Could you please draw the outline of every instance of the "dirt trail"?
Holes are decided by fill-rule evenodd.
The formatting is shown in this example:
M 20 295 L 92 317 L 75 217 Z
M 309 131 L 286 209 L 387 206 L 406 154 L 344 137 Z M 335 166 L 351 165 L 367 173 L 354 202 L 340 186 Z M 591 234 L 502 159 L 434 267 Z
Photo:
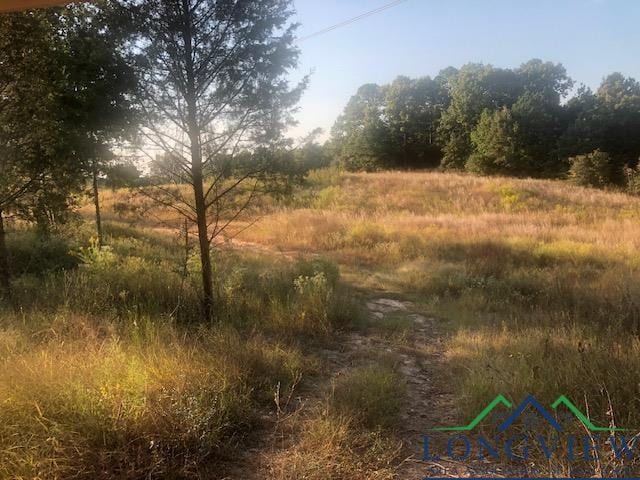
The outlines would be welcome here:
M 400 480 L 420 480 L 429 476 L 452 477 L 471 477 L 471 472 L 467 466 L 450 462 L 422 462 L 423 448 L 423 435 L 436 426 L 456 424 L 455 401 L 445 380 L 444 345 L 436 319 L 415 311 L 415 306 L 410 302 L 379 296 L 371 296 L 365 303 L 373 322 L 382 320 L 388 315 L 404 315 L 412 320 L 413 326 L 410 337 L 401 342 L 360 331 L 345 333 L 335 343 L 335 349 L 323 349 L 317 353 L 324 359 L 327 372 L 323 379 L 296 392 L 297 404 L 289 407 L 293 414 L 303 416 L 316 403 L 321 401 L 328 385 L 342 373 L 371 361 L 383 353 L 398 359 L 400 371 L 406 383 L 406 396 L 400 408 L 400 426 L 392 433 L 401 441 L 403 461 L 398 465 L 393 478 Z M 272 478 L 281 478 L 272 468 L 271 461 L 275 456 L 287 456 L 287 450 L 296 445 L 295 430 L 285 432 L 274 426 L 267 438 L 263 437 L 261 445 L 251 450 L 252 465 L 248 470 L 246 462 L 244 468 L 231 474 L 227 479 Z
M 469 466 L 448 461 L 423 461 L 423 436 L 436 426 L 451 425 L 458 422 L 455 399 L 446 373 L 444 337 L 436 318 L 417 310 L 413 303 L 393 298 L 383 292 L 366 292 L 366 307 L 373 323 L 384 320 L 385 316 L 403 316 L 411 320 L 412 327 L 407 338 L 401 342 L 362 331 L 349 332 L 336 339 L 335 349 L 325 349 L 317 353 L 325 362 L 326 374 L 320 382 L 300 387 L 282 413 L 302 416 L 315 404 L 321 401 L 331 382 L 342 373 L 363 363 L 363 359 L 371 359 L 384 352 L 399 359 L 400 369 L 406 383 L 406 397 L 400 409 L 400 422 L 395 434 L 402 443 L 402 461 L 394 474 L 397 480 L 416 480 L 431 476 L 450 477 L 466 477 L 473 476 Z M 269 418 L 264 419 L 273 426 L 257 445 L 247 450 L 246 461 L 233 462 L 244 466 L 239 469 L 233 468 L 227 479 L 277 478 L 276 473 L 271 471 L 270 460 L 272 456 L 286 454 L 286 450 L 296 443 L 294 431 L 285 432 L 280 428 L 281 422 Z M 303 256 L 315 256 L 297 251 L 280 251 L 258 243 L 226 239 L 217 248 L 239 249 L 259 254 L 278 255 L 291 259 Z M 156 232 L 167 234 L 166 229 L 153 228 Z M 285 438 L 287 434 L 295 438 Z
M 378 298 L 367 302 L 367 307 L 374 319 L 382 319 L 387 315 L 403 315 L 412 320 L 413 329 L 406 342 L 400 345 L 391 343 L 383 347 L 398 355 L 401 362 L 400 369 L 406 382 L 406 398 L 401 408 L 399 429 L 397 433 L 403 444 L 405 459 L 398 468 L 396 478 L 400 480 L 414 480 L 436 475 L 462 477 L 469 476 L 470 472 L 466 466 L 449 462 L 426 462 L 422 461 L 423 451 L 423 436 L 436 426 L 449 425 L 455 422 L 455 401 L 443 374 L 445 370 L 443 337 L 438 327 L 436 319 L 416 312 L 414 303 L 386 298 Z

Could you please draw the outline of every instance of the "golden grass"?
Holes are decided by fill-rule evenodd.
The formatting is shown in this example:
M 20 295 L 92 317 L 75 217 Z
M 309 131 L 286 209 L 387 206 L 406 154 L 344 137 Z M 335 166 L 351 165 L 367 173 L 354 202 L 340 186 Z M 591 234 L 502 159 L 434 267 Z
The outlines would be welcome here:
M 279 209 L 267 204 L 261 222 L 241 234 L 242 241 L 262 244 L 274 250 L 320 253 L 334 259 L 350 271 L 349 279 L 363 286 L 389 289 L 413 298 L 419 305 L 449 320 L 442 324 L 451 332 L 447 342 L 447 357 L 464 415 L 473 415 L 499 392 L 518 400 L 527 392 L 548 400 L 562 393 L 587 406 L 595 422 L 610 424 L 612 407 L 617 425 L 640 430 L 640 374 L 638 337 L 640 322 L 640 199 L 626 194 L 579 187 L 560 181 L 477 177 L 455 173 L 415 172 L 346 173 L 325 169 L 309 175 L 309 184 Z M 291 478 L 304 474 L 309 478 L 321 478 L 305 469 L 310 457 L 301 453 L 292 460 Z M 341 423 L 317 427 L 332 430 L 340 438 Z M 319 448 L 312 440 L 308 449 Z
M 256 336 L 246 339 L 231 329 L 208 330 L 197 335 L 181 332 L 167 324 L 130 326 L 125 332 L 121 326 L 98 324 L 84 317 L 75 317 L 70 326 L 68 317 L 54 322 L 41 339 L 35 340 L 17 326 L 0 330 L 2 370 L 0 374 L 0 478 L 87 478 L 193 476 L 206 471 L 211 458 L 231 450 L 250 425 L 255 424 L 254 403 L 269 401 L 278 383 L 290 384 L 309 368 L 298 351 Z
M 275 409 L 274 396 L 281 388 L 284 392 L 319 369 L 315 356 L 302 346 L 315 342 L 330 342 L 336 329 L 345 328 L 360 315 L 357 303 L 340 282 L 338 269 L 333 263 L 321 259 L 278 261 L 262 256 L 219 252 L 215 253 L 218 324 L 201 324 L 198 262 L 192 257 L 183 271 L 180 246 L 169 237 L 120 225 L 106 224 L 109 248 L 75 247 L 72 257 L 83 262 L 77 269 L 30 271 L 14 279 L 16 310 L 0 306 L 0 478 L 223 478 L 222 460 L 238 453 L 245 436 L 260 429 L 267 414 Z M 63 248 L 45 248 L 22 233 L 12 233 L 11 242 L 22 243 L 26 261 L 30 253 L 47 254 L 52 265 L 65 262 L 69 252 Z M 83 230 L 76 240 L 82 245 L 88 236 Z
M 286 434 L 288 445 L 267 459 L 264 477 L 281 480 L 307 479 L 311 480 L 340 479 L 369 480 L 389 480 L 395 477 L 394 466 L 398 464 L 401 444 L 391 436 L 386 429 L 394 426 L 404 392 L 404 384 L 398 372 L 391 365 L 354 367 L 336 378 L 324 400 L 306 415 L 294 415 L 285 422 Z
M 610 401 L 620 425 L 640 429 L 639 375 L 637 336 L 640 331 L 640 199 L 625 194 L 584 188 L 557 181 L 484 178 L 448 173 L 385 172 L 338 175 L 328 183 L 316 182 L 317 196 L 306 196 L 297 208 L 289 207 L 266 217 L 257 227 L 244 233 L 242 238 L 283 249 L 324 252 L 357 273 L 350 278 L 410 295 L 429 309 L 451 320 L 447 357 L 454 371 L 461 406 L 470 415 L 500 392 L 517 400 L 529 392 L 544 398 L 565 394 L 589 404 L 592 416 L 608 426 Z

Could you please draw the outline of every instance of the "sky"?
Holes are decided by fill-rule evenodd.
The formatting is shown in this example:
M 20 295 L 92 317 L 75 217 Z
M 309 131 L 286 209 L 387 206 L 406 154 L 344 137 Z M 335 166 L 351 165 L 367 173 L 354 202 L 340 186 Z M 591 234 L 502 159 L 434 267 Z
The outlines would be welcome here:
M 327 134 L 339 114 L 360 85 L 367 83 L 386 84 L 399 75 L 413 77 L 434 76 L 443 68 L 474 62 L 488 63 L 498 67 L 516 67 L 532 58 L 562 63 L 572 79 L 595 89 L 605 75 L 617 71 L 640 80 L 640 0 L 407 0 L 394 7 L 344 27 L 300 42 L 301 55 L 298 69 L 292 76 L 293 81 L 310 73 L 310 84 L 299 105 L 298 124 L 290 133 L 295 137 L 301 137 L 318 127 L 323 128 Z M 392 0 L 295 0 L 296 13 L 294 20 L 299 23 L 298 36 L 303 37 L 386 4 Z

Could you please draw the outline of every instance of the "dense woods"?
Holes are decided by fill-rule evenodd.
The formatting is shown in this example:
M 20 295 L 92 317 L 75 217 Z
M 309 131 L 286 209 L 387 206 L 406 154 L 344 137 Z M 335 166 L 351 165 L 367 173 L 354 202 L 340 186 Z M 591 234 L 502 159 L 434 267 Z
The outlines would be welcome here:
M 496 174 L 525 177 L 572 177 L 583 183 L 595 186 L 623 183 L 635 171 L 624 172 L 624 168 L 635 169 L 640 155 L 640 83 L 617 72 L 607 76 L 595 92 L 583 86 L 573 90 L 575 84 L 562 65 L 533 59 L 514 69 L 506 69 L 480 64 L 469 64 L 457 69 L 451 67 L 442 71 L 434 78 L 426 77 L 415 79 L 400 76 L 389 85 L 364 84 L 351 99 L 333 128 L 331 146 L 339 163 L 351 170 L 372 170 L 386 168 L 420 168 L 441 166 L 446 169 L 458 169 L 485 175 Z M 607 157 L 606 163 L 600 162 L 600 177 L 597 181 L 580 174 L 581 166 L 596 150 Z

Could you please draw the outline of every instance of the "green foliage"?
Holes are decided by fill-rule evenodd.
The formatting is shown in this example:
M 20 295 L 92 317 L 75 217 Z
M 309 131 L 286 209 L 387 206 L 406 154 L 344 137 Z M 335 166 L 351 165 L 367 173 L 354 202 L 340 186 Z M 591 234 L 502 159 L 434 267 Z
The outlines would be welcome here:
M 571 180 L 578 185 L 603 188 L 602 187 L 615 183 L 616 178 L 619 176 L 613 163 L 611 157 L 608 153 L 597 150 L 584 155 L 579 155 L 570 159 L 571 162 L 570 175 Z
M 563 166 L 555 153 L 560 132 L 561 109 L 560 101 L 568 92 L 573 83 L 561 65 L 532 59 L 516 70 L 504 70 L 482 65 L 468 65 L 462 68 L 458 76 L 453 79 L 451 90 L 452 101 L 450 107 L 443 115 L 439 132 L 444 150 L 443 166 L 450 168 L 466 168 L 477 173 L 488 174 L 505 174 L 521 176 L 552 176 L 562 172 Z
M 63 97 L 66 127 L 72 134 L 73 147 L 79 152 L 87 175 L 96 167 L 98 174 L 107 174 L 110 181 L 118 181 L 135 174 L 130 161 L 117 161 L 110 148 L 115 141 L 132 140 L 137 119 L 137 112 L 131 97 L 138 87 L 138 79 L 132 67 L 127 61 L 124 51 L 125 36 L 123 26 L 112 17 L 112 2 L 104 2 L 99 4 L 75 4 L 62 11 L 59 22 L 64 30 L 66 53 L 64 68 L 66 73 Z
M 595 94 L 587 89 L 582 89 L 576 97 L 568 104 L 567 108 L 571 117 L 571 121 L 561 140 L 561 152 L 567 156 L 583 155 L 598 150 L 609 153 L 615 170 L 609 179 L 612 183 L 623 184 L 622 170 L 624 166 L 635 167 L 640 157 L 640 83 L 631 78 L 626 78 L 617 72 L 605 78 Z
M 331 162 L 331 146 L 328 142 L 321 146 L 317 141 L 317 137 L 323 133 L 323 129 L 314 129 L 307 137 L 303 139 L 300 145 L 294 149 L 293 154 L 295 163 L 302 172 L 307 173 L 312 170 L 316 170 L 325 168 L 329 166 Z
M 442 116 L 438 134 L 444 150 L 443 166 L 450 167 L 463 167 L 473 150 L 470 136 L 485 109 L 492 111 L 506 106 L 510 108 L 522 91 L 522 86 L 515 72 L 478 64 L 469 64 L 462 67 L 456 75 L 449 80 L 449 89 L 451 100 L 449 106 Z
M 559 174 L 562 170 L 562 164 L 558 162 L 553 150 L 558 134 L 550 106 L 544 104 L 544 97 L 540 94 L 531 94 L 527 91 L 516 101 L 510 109 L 506 107 L 493 112 L 485 109 L 471 135 L 473 150 L 465 166 L 467 170 L 481 174 L 500 174 L 516 176 L 550 176 Z
M 426 77 L 413 80 L 406 77 L 398 77 L 390 85 L 380 86 L 373 84 L 363 85 L 350 100 L 343 113 L 337 120 L 332 132 L 332 138 L 337 154 L 338 161 L 349 170 L 362 170 L 369 171 L 382 168 L 397 167 L 403 168 L 437 166 L 441 155 L 436 142 L 436 133 L 441 112 L 446 106 L 448 99 L 443 77 L 433 79 Z
M 78 266 L 80 260 L 72 253 L 73 245 L 68 239 L 58 236 L 52 236 L 48 238 L 43 238 L 34 232 L 15 232 L 8 236 L 8 247 L 11 268 L 14 275 L 40 275 L 63 270 L 71 270 Z
M 562 65 L 534 59 L 515 69 L 501 69 L 481 64 L 467 64 L 459 70 L 451 68 L 442 71 L 435 79 L 399 77 L 389 85 L 363 85 L 351 99 L 332 130 L 332 141 L 338 161 L 349 170 L 373 170 L 398 167 L 422 167 L 440 164 L 443 168 L 462 169 L 485 175 L 494 174 L 541 177 L 564 177 L 569 173 L 571 157 L 599 150 L 608 152 L 614 165 L 612 175 L 607 177 L 606 183 L 623 183 L 622 169 L 625 165 L 634 169 L 640 157 L 640 83 L 617 72 L 605 78 L 595 95 L 584 87 L 566 104 L 561 103 L 574 85 Z
M 485 110 L 481 116 L 477 126 L 471 134 L 471 139 L 474 150 L 466 164 L 466 169 L 474 173 L 486 175 L 497 174 L 513 174 L 524 173 L 523 168 L 527 162 L 527 158 L 518 147 L 517 140 L 518 128 L 510 111 L 506 107 L 499 111 L 493 112 Z
M 384 110 L 382 114 L 385 118 L 394 147 L 393 160 L 394 166 L 405 167 L 433 167 L 439 164 L 441 152 L 436 140 L 436 134 L 442 112 L 448 104 L 448 95 L 442 73 L 434 79 L 424 77 L 413 80 L 406 77 L 398 77 L 386 89 Z
M 347 105 L 343 114 L 338 119 L 332 131 L 333 138 L 338 150 L 338 162 L 348 170 L 361 170 L 370 171 L 388 165 L 389 136 L 384 124 L 378 115 L 384 99 L 383 89 L 376 84 L 367 84 L 359 88 L 357 94 L 352 97 Z
M 89 160 L 106 155 L 107 143 L 124 136 L 132 120 L 130 94 L 135 83 L 133 72 L 124 61 L 116 39 L 98 6 L 76 5 L 65 9 L 42 10 L 4 15 L 0 20 L 0 63 L 3 67 L 0 76 L 0 88 L 3 92 L 3 106 L 0 112 L 0 211 L 10 211 L 42 226 L 62 220 L 62 215 L 73 202 L 73 194 L 81 192 Z
M 73 132 L 67 129 L 64 95 L 66 90 L 65 66 L 68 59 L 64 35 L 60 32 L 61 20 L 58 14 L 48 11 L 10 14 L 0 16 L 0 89 L 3 93 L 3 100 L 0 112 L 0 212 L 17 214 L 24 218 L 37 221 L 42 224 L 54 219 L 67 209 L 72 192 L 80 190 L 82 176 L 82 166 L 73 147 Z
M 459 70 L 447 68 L 434 79 L 427 77 L 414 80 L 400 76 L 389 85 L 381 86 L 371 84 L 362 86 L 346 107 L 333 129 L 333 140 L 339 161 L 350 170 L 371 170 L 393 167 L 424 167 L 440 165 L 445 168 L 463 169 L 469 165 L 470 170 L 487 174 L 495 173 L 540 176 L 554 176 L 564 173 L 567 167 L 558 153 L 558 141 L 564 127 L 565 118 L 561 101 L 568 93 L 573 84 L 562 65 L 534 59 L 515 69 L 502 69 L 480 64 L 467 64 Z M 493 127 L 483 115 L 484 111 L 496 115 Z M 484 138 L 492 129 L 501 136 L 494 141 Z

